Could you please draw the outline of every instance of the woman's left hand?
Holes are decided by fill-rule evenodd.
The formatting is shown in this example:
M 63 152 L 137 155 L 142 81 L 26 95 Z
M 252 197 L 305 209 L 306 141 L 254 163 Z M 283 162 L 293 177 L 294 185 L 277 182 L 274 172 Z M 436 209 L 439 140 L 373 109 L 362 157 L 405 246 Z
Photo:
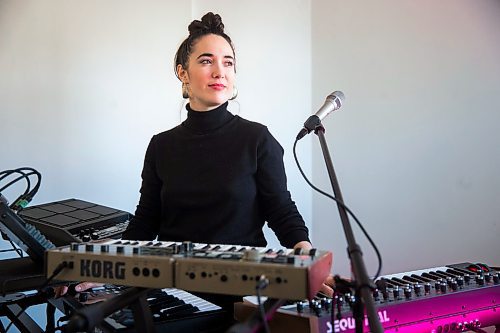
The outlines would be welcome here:
M 320 289 L 320 292 L 326 295 L 326 296 L 333 297 L 333 293 L 334 281 L 333 275 L 329 274 L 328 276 L 323 283 Z M 296 248 L 302 248 L 302 249 L 307 251 L 311 249 L 312 249 L 312 245 L 310 242 L 306 241 L 301 241 L 294 246 L 294 250 Z
M 321 287 L 320 292 L 330 297 L 333 297 L 333 287 L 335 283 L 333 279 L 333 275 L 329 274 L 326 278 Z M 303 242 L 299 242 L 293 247 L 294 249 L 299 248 L 308 251 L 312 248 L 312 244 L 306 241 L 301 241 Z
M 334 278 L 333 275 L 330 274 L 325 280 L 322 285 L 320 289 L 320 292 L 326 295 L 326 296 L 333 297 Z

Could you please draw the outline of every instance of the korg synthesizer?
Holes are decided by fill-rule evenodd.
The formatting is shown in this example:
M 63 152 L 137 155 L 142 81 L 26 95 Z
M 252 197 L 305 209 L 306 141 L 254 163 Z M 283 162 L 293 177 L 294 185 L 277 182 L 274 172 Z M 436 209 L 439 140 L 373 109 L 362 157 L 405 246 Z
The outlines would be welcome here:
M 66 266 L 54 279 L 65 281 L 88 281 L 140 287 L 155 288 L 173 287 L 190 291 L 235 295 L 254 295 L 260 280 L 265 279 L 262 295 L 292 300 L 309 299 L 313 298 L 319 290 L 324 280 L 329 275 L 332 262 L 332 253 L 313 249 L 305 253 L 290 249 L 273 249 L 249 247 L 233 245 L 200 244 L 188 242 L 170 242 L 108 240 L 99 242 L 77 243 L 46 251 L 46 272 L 49 277 L 63 262 Z

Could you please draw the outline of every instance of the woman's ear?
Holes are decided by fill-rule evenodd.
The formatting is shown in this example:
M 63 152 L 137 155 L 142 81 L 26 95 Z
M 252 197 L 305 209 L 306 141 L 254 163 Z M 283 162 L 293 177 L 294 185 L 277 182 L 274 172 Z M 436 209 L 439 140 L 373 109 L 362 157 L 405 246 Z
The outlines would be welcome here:
M 178 64 L 177 67 L 177 75 L 182 82 L 185 83 L 189 83 L 188 77 L 187 70 L 185 70 L 181 64 Z

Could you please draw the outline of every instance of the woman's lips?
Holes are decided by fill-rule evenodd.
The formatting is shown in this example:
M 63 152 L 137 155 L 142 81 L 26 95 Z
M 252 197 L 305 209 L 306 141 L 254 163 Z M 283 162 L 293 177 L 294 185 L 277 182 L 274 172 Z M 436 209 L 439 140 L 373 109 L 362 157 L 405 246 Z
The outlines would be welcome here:
M 221 90 L 225 89 L 225 85 L 221 84 L 212 84 L 208 86 L 211 87 L 213 89 L 217 90 Z

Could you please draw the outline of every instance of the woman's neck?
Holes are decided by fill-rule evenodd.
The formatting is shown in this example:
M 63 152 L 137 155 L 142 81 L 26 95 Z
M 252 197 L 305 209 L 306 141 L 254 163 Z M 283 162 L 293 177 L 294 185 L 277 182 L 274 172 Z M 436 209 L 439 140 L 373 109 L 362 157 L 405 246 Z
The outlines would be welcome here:
M 218 108 L 226 103 L 227 103 L 227 101 L 223 103 L 216 105 L 211 105 L 209 106 L 200 104 L 195 101 L 190 100 L 189 104 L 188 105 L 190 106 L 190 110 L 198 112 L 204 112 L 211 111 Z
M 185 105 L 188 112 L 187 119 L 183 122 L 183 126 L 190 129 L 195 132 L 200 133 L 206 133 L 216 129 L 222 126 L 229 121 L 234 117 L 227 109 L 227 102 L 214 109 L 208 111 L 200 112 L 191 108 L 190 104 Z

